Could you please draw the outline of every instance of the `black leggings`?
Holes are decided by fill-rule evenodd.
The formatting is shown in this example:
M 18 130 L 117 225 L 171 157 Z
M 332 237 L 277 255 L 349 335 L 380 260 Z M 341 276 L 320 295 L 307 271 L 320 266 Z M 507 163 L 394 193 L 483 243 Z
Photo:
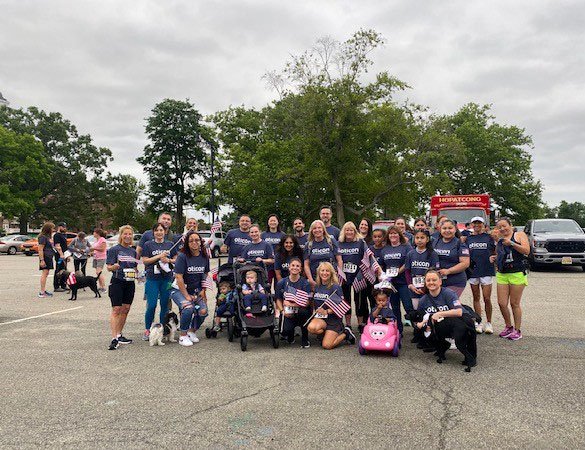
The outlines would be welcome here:
M 355 313 L 357 317 L 369 317 L 369 308 L 367 296 L 362 296 L 360 291 L 360 293 L 355 293 L 354 299 L 355 307 Z M 352 312 L 351 305 L 351 296 L 352 286 L 344 283 L 342 286 L 343 295 L 346 302 L 350 305 L 350 309 L 346 314 L 350 316 Z M 363 289 L 366 290 L 367 288 Z
M 360 305 L 365 305 L 364 311 L 367 313 L 363 315 L 359 314 L 357 315 L 365 317 L 366 322 L 368 317 L 371 310 L 375 309 L 376 305 L 375 297 L 374 299 L 373 294 L 373 285 L 368 282 L 367 287 L 361 291 L 355 294 L 356 298 Z M 369 310 L 367 309 L 369 304 Z
M 438 340 L 439 352 L 443 353 L 450 348 L 449 342 L 446 342 L 443 338 L 451 337 L 455 340 L 455 344 L 457 348 L 464 356 L 466 360 L 470 362 L 475 361 L 477 357 L 476 334 L 474 327 L 473 320 L 467 316 L 461 317 L 448 317 L 434 325 Z
M 83 274 L 85 277 L 86 273 L 87 259 L 75 259 L 73 260 L 74 266 L 74 271 L 76 271 L 80 270 Z
M 303 326 L 311 316 L 312 313 L 310 308 L 299 308 L 299 312 L 293 316 L 295 317 L 283 317 L 283 324 L 282 335 L 286 337 L 290 340 L 294 339 L 295 327 L 297 326 L 301 327 L 302 344 L 306 344 L 308 341 L 308 331 L 306 326 Z

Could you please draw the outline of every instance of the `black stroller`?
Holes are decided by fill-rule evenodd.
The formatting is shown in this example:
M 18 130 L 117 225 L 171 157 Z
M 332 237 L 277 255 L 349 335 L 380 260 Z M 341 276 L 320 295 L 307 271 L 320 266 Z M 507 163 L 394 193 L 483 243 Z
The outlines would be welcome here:
M 235 262 L 233 269 L 236 282 L 237 310 L 234 323 L 235 327 L 234 331 L 235 335 L 240 337 L 241 350 L 246 352 L 248 341 L 248 336 L 259 337 L 268 329 L 274 349 L 279 347 L 279 330 L 277 325 L 275 325 L 275 305 L 268 281 L 268 275 L 265 266 L 248 262 L 240 263 Z M 258 299 L 253 299 L 251 312 L 254 317 L 246 317 L 246 313 L 243 302 L 242 285 L 245 281 L 245 276 L 246 272 L 251 270 L 255 271 L 257 275 L 258 281 L 264 288 L 269 300 L 267 307 L 267 311 L 263 312 L 261 304 Z
M 219 266 L 216 276 L 214 276 L 217 288 L 216 301 L 212 322 L 212 326 L 205 329 L 205 334 L 206 338 L 216 338 L 219 333 L 213 329 L 215 325 L 218 307 L 217 300 L 220 294 L 219 289 L 220 283 L 225 282 L 229 283 L 232 291 L 235 287 L 234 271 L 232 263 L 226 263 Z M 235 329 L 234 322 L 234 315 L 230 314 L 228 310 L 221 316 L 220 325 L 220 332 L 227 328 L 229 342 L 233 342 Z M 236 292 L 233 296 L 237 297 Z

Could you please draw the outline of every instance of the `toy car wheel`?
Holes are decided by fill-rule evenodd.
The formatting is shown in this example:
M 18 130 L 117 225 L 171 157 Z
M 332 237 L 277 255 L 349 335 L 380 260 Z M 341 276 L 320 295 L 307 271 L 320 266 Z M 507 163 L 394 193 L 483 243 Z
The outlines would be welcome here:
M 360 344 L 359 343 L 358 350 L 359 354 L 362 355 L 366 355 L 367 352 L 365 348 Z
M 228 340 L 229 342 L 233 342 L 234 336 L 234 327 L 233 320 L 232 318 L 228 318 L 227 323 L 228 336 Z
M 211 330 L 210 328 L 206 328 L 205 331 L 205 335 L 207 339 L 210 339 L 211 337 Z
M 240 340 L 241 348 L 242 351 L 246 351 L 247 349 L 247 336 L 241 336 Z
M 392 356 L 394 357 L 398 357 L 400 348 L 400 341 L 401 340 L 397 339 L 394 345 L 392 352 Z

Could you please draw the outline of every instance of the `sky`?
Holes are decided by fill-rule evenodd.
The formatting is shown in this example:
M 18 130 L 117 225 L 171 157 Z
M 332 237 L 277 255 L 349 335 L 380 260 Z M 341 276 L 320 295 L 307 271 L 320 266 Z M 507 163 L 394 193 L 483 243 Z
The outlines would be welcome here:
M 76 124 L 80 132 L 91 134 L 96 145 L 110 148 L 114 157 L 109 169 L 115 173 L 129 173 L 145 180 L 141 166 L 136 162 L 146 143 L 144 124 L 155 104 L 166 98 L 190 99 L 201 113 L 208 114 L 236 105 L 262 107 L 277 97 L 261 77 L 268 71 L 281 69 L 288 59 L 312 47 L 317 39 L 326 35 L 343 42 L 361 28 L 374 29 L 384 36 L 386 44 L 371 55 L 375 62 L 373 71 L 386 70 L 411 86 L 404 97 L 439 114 L 451 114 L 467 102 L 490 104 L 498 123 L 520 126 L 534 139 L 533 168 L 535 177 L 543 181 L 545 202 L 554 206 L 562 200 L 585 202 L 585 26 L 585 1 L 448 1 L 280 1 L 171 1 L 0 0 L 0 91 L 13 107 L 37 106 L 48 111 L 57 111 Z

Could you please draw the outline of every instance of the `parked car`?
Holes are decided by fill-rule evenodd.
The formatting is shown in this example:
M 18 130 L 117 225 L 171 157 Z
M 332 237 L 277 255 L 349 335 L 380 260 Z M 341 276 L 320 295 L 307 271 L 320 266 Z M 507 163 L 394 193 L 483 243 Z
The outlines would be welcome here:
M 7 236 L 0 238 L 0 253 L 7 253 L 13 255 L 22 250 L 22 246 L 24 242 L 28 241 L 32 237 L 25 235 L 7 235 Z
M 22 249 L 26 256 L 31 256 L 35 254 L 38 254 L 38 238 L 28 239 L 22 246 Z M 67 242 L 67 246 L 77 237 L 77 233 L 67 232 L 66 234 Z
M 223 245 L 226 233 L 220 231 L 216 231 L 213 235 L 212 241 L 213 243 L 211 251 L 212 253 L 212 257 L 218 257 L 220 254 L 220 247 Z M 198 232 L 202 239 L 204 240 L 205 244 L 209 246 L 208 242 L 211 237 L 211 231 L 207 230 L 200 230 Z
M 118 244 L 119 234 L 110 237 L 106 239 L 107 247 L 108 249 Z M 132 247 L 135 248 L 139 242 L 143 234 L 135 233 L 133 238 L 133 242 Z
M 528 236 L 530 242 L 531 250 L 529 257 L 529 262 L 532 269 L 536 269 L 541 266 L 558 264 L 565 265 L 580 265 L 585 272 L 585 233 L 581 227 L 572 219 L 538 219 L 529 221 L 524 230 Z

